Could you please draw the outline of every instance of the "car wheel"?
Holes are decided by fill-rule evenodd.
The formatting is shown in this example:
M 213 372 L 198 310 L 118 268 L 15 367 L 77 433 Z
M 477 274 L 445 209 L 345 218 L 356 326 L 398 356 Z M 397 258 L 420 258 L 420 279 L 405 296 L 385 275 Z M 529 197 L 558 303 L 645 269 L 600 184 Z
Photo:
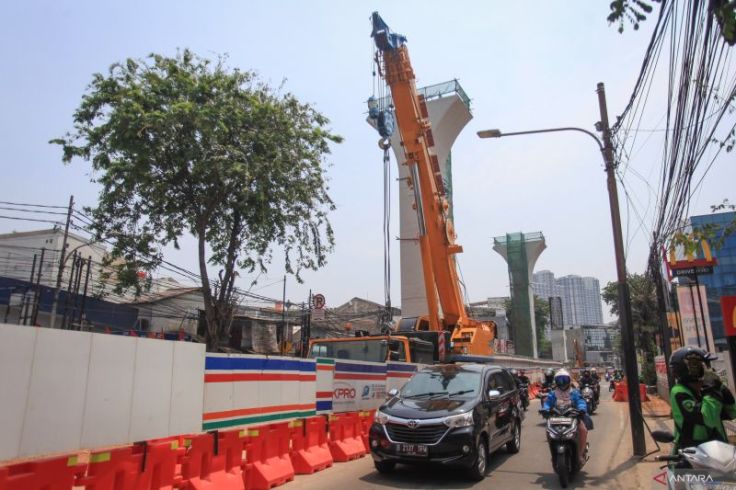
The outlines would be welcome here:
M 395 461 L 374 461 L 374 465 L 376 469 L 379 473 L 384 473 L 382 474 L 391 473 L 395 469 L 396 463 Z
M 512 438 L 506 445 L 506 449 L 508 453 L 515 454 L 520 451 L 521 439 L 521 425 L 519 420 L 515 419 L 513 424 L 512 431 Z
M 486 475 L 488 454 L 487 446 L 482 436 L 477 444 L 476 457 L 475 461 L 469 470 L 468 474 L 471 479 L 475 481 L 480 481 L 484 479 Z

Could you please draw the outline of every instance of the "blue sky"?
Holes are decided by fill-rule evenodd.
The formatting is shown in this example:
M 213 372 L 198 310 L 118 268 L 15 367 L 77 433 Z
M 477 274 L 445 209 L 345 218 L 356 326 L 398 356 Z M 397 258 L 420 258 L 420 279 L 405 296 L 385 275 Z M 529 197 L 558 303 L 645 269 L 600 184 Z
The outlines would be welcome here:
M 186 47 L 207 58 L 227 52 L 230 66 L 254 70 L 275 86 L 285 80 L 285 88 L 330 117 L 332 130 L 346 138 L 328 158 L 331 193 L 338 207 L 331 219 L 336 232 L 336 250 L 323 270 L 305 273 L 303 286 L 289 278 L 286 295 L 294 301 L 305 299 L 309 289 L 325 294 L 330 307 L 357 296 L 383 302 L 381 230 L 382 208 L 382 165 L 375 132 L 365 122 L 365 100 L 372 92 L 370 14 L 376 9 L 394 30 L 406 35 L 419 86 L 457 78 L 472 99 L 473 119 L 456 141 L 453 152 L 456 231 L 465 251 L 459 259 L 471 301 L 508 294 L 508 276 L 504 260 L 491 249 L 492 237 L 515 231 L 543 231 L 549 245 L 536 266 L 563 275 L 572 274 L 597 276 L 603 285 L 616 277 L 604 172 L 599 151 L 585 135 L 569 134 L 479 140 L 475 134 L 479 129 L 498 128 L 508 131 L 560 126 L 579 126 L 591 130 L 598 119 L 596 83 L 605 82 L 611 121 L 624 109 L 636 80 L 653 22 L 646 21 L 639 32 L 628 27 L 623 36 L 606 23 L 609 1 L 531 2 L 346 2 L 326 1 L 119 2 L 108 4 L 90 1 L 12 2 L 4 7 L 0 46 L 4 67 L 0 82 L 0 150 L 3 164 L 0 190 L 3 200 L 64 205 L 72 193 L 81 205 L 94 205 L 98 188 L 89 182 L 89 165 L 81 160 L 64 167 L 59 148 L 46 143 L 72 129 L 72 115 L 94 72 L 104 72 L 111 63 L 153 52 L 171 55 Z M 693 213 L 707 213 L 710 205 L 729 197 L 734 168 L 718 161 L 690 205 Z M 649 233 L 628 210 L 621 195 L 630 271 L 641 272 L 645 267 Z M 630 164 L 648 180 L 655 179 L 660 149 L 656 135 L 639 144 Z M 252 290 L 271 297 L 280 297 L 283 265 L 278 259 Z M 632 178 L 629 184 L 637 211 L 644 216 L 653 211 L 652 197 L 641 179 Z M 167 252 L 167 260 L 196 271 L 195 242 L 185 239 L 182 250 Z M 398 244 L 393 245 L 392 301 L 399 303 Z M 656 130 L 665 107 L 652 97 L 653 117 L 642 125 Z M 29 229 L 35 226 L 0 219 L 0 232 Z M 248 288 L 251 276 L 242 278 L 241 286 Z

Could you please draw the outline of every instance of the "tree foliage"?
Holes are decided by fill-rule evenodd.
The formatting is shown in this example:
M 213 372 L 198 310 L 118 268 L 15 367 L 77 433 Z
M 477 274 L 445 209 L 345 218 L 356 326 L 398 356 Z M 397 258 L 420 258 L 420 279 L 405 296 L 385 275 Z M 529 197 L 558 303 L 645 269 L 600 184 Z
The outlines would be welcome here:
M 609 24 L 614 23 L 618 23 L 618 32 L 623 34 L 624 28 L 624 21 L 630 22 L 635 30 L 639 30 L 639 23 L 644 21 L 653 9 L 652 2 L 658 3 L 662 0 L 643 1 L 645 0 L 613 0 L 609 6 L 611 11 L 607 18 Z
M 641 353 L 644 360 L 642 368 L 642 373 L 644 380 L 647 384 L 654 384 L 656 380 L 656 374 L 654 366 L 654 357 L 657 353 L 656 340 L 655 335 L 658 331 L 659 319 L 655 286 L 653 282 L 648 276 L 641 274 L 628 274 L 627 281 L 629 288 L 631 305 L 635 347 Z M 605 303 L 609 306 L 611 314 L 620 317 L 620 307 L 618 291 L 618 282 L 610 282 L 603 288 L 602 297 Z
M 552 348 L 550 340 L 546 336 L 546 327 L 549 322 L 550 314 L 549 302 L 535 295 L 534 298 L 534 310 L 537 340 L 538 356 L 544 358 L 552 358 Z M 506 298 L 504 301 L 504 307 L 507 314 L 512 311 L 512 298 Z M 508 327 L 513 327 L 510 321 Z
M 653 4 L 658 3 L 663 3 L 663 0 L 613 0 L 609 5 L 610 12 L 607 18 L 609 24 L 618 23 L 618 33 L 623 33 L 625 21 L 628 21 L 632 26 L 634 30 L 638 30 L 641 22 L 645 21 L 647 17 L 653 10 Z M 721 34 L 725 42 L 732 46 L 736 43 L 736 4 L 730 0 L 709 0 L 707 7 L 710 13 L 715 19 L 720 29 Z
M 535 295 L 534 298 L 534 309 L 536 328 L 537 340 L 539 356 L 541 358 L 552 358 L 552 349 L 551 342 L 546 335 L 546 328 L 550 322 L 550 308 L 548 300 L 543 299 Z
M 342 140 L 326 128 L 329 119 L 291 94 L 272 89 L 252 72 L 227 68 L 224 56 L 213 62 L 185 50 L 172 58 L 152 53 L 146 60 L 130 60 L 112 65 L 107 74 L 95 74 L 74 115 L 74 131 L 50 142 L 61 145 L 65 164 L 78 157 L 91 162 L 92 180 L 101 186 L 97 206 L 89 210 L 94 220 L 93 228 L 98 237 L 109 237 L 114 244 L 110 260 L 121 268 L 120 284 L 140 288 L 135 270 L 156 268 L 161 262 L 161 247 L 170 243 L 178 248 L 180 237 L 190 233 L 197 238 L 199 266 L 207 324 L 207 348 L 215 348 L 228 329 L 232 318 L 236 276 L 239 269 L 266 271 L 276 249 L 285 251 L 286 271 L 300 279 L 300 270 L 321 268 L 335 243 L 327 212 L 334 209 L 324 171 L 325 156 L 330 153 L 329 143 Z M 210 277 L 208 266 L 220 269 L 216 277 Z
M 703 241 L 707 242 L 710 246 L 717 250 L 721 248 L 725 243 L 726 238 L 736 233 L 736 218 L 724 225 L 709 223 L 702 225 L 693 227 L 692 230 L 681 229 L 674 232 L 669 241 L 669 248 L 681 247 L 686 256 L 697 256 L 699 250 Z M 724 199 L 720 204 L 710 206 L 713 213 L 721 211 L 736 211 L 736 204 L 730 203 L 728 199 Z

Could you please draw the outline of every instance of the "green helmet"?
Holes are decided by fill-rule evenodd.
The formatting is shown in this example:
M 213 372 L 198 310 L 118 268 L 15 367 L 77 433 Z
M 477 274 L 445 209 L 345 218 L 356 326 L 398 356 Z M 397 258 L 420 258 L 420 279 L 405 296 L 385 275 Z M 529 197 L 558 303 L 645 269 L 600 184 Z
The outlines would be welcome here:
M 690 346 L 685 346 L 674 351 L 670 357 L 669 366 L 675 376 L 679 381 L 684 382 L 701 381 L 705 372 L 705 366 L 709 364 L 711 360 L 717 359 L 717 357 L 698 347 Z

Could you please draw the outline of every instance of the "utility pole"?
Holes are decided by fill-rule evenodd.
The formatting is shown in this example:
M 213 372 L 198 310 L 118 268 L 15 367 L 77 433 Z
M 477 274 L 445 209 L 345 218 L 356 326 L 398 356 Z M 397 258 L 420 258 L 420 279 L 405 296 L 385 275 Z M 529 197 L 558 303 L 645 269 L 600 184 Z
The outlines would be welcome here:
M 597 90 L 601 119 L 598 129 L 602 134 L 604 146 L 603 153 L 605 162 L 616 259 L 620 318 L 622 337 L 624 348 L 624 363 L 627 382 L 630 420 L 634 455 L 643 457 L 646 453 L 638 376 L 635 353 L 632 315 L 625 260 L 615 172 L 616 168 L 607 111 L 604 83 L 598 83 Z
M 59 265 L 56 284 L 52 306 L 50 322 L 50 328 L 55 328 L 57 308 L 63 275 L 65 260 L 65 254 L 67 245 L 69 229 L 73 210 L 74 200 L 73 194 L 70 197 L 68 210 L 62 246 L 60 252 L 60 256 Z
M 45 248 L 42 248 L 40 258 L 35 288 L 34 303 L 33 311 L 31 320 L 31 324 L 35 326 L 37 323 L 38 314 L 41 297 L 42 289 L 41 284 L 42 272 L 44 260 L 45 252 Z
M 282 354 L 287 354 L 286 349 L 287 343 L 288 341 L 286 329 L 286 275 L 284 275 L 283 284 L 282 305 L 282 317 L 281 321 L 282 337 Z

